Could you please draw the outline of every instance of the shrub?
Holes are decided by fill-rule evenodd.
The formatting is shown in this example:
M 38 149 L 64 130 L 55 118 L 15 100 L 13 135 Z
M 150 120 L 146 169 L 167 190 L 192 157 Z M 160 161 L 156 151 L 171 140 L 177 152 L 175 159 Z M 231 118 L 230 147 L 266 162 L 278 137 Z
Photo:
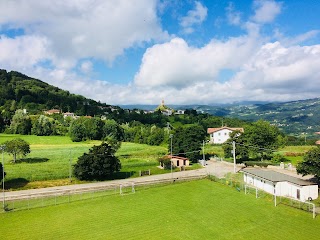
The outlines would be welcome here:
M 275 154 L 271 160 L 273 163 L 280 163 L 286 161 L 286 159 L 280 154 Z
M 167 156 L 165 156 L 158 159 L 158 160 L 160 164 L 165 168 L 163 169 L 171 169 L 171 159 Z
M 121 164 L 118 158 L 114 156 L 115 151 L 112 146 L 106 143 L 103 143 L 99 146 L 95 146 L 89 150 L 89 153 L 85 153 L 79 157 L 78 161 L 74 167 L 74 176 L 80 180 L 102 180 L 106 179 L 111 176 L 114 172 L 118 172 L 121 168 Z
M 271 165 L 271 163 L 269 162 L 253 161 L 244 161 L 246 162 L 242 162 L 244 163 L 246 167 L 255 167 L 253 166 L 268 167 L 266 166 Z

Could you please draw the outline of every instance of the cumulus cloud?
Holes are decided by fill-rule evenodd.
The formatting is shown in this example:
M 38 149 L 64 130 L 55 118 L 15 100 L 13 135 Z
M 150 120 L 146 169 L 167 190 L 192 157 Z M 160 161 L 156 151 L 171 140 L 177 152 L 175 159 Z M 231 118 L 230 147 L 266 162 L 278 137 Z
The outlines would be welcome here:
M 195 2 L 195 8 L 192 10 L 188 11 L 187 16 L 181 18 L 180 23 L 180 24 L 183 28 L 185 33 L 190 33 L 194 32 L 194 26 L 200 24 L 206 19 L 207 15 L 207 11 L 208 11 L 207 7 L 203 6 L 200 2 L 196 1 Z
M 161 86 L 168 86 L 180 89 L 196 82 L 200 82 L 214 80 L 222 69 L 238 69 L 241 65 L 250 55 L 257 45 L 260 39 L 245 37 L 232 38 L 225 42 L 216 40 L 213 40 L 202 48 L 198 48 L 190 47 L 182 38 L 176 38 L 167 43 L 155 45 L 147 50 L 143 58 L 141 66 L 139 71 L 136 75 L 134 81 L 136 85 L 152 87 Z
M 319 35 L 319 30 L 312 30 L 293 37 L 286 36 L 278 31 L 272 36 L 278 41 L 271 41 L 261 34 L 263 25 L 274 21 L 277 15 L 281 13 L 282 4 L 271 0 L 253 2 L 254 15 L 247 21 L 241 20 L 242 14 L 235 9 L 234 4 L 229 4 L 226 10 L 228 22 L 233 25 L 241 27 L 245 32 L 241 36 L 222 39 L 212 38 L 204 46 L 196 47 L 188 44 L 188 40 L 180 37 L 168 39 L 168 34 L 162 28 L 157 15 L 157 1 L 145 0 L 134 1 L 118 0 L 105 1 L 101 0 L 59 1 L 13 0 L 9 1 L 0 1 L 0 28 L 5 29 L 17 29 L 24 33 L 16 36 L 0 35 L 0 66 L 9 70 L 16 70 L 64 89 L 93 99 L 112 104 L 124 104 L 133 103 L 156 104 L 163 99 L 170 104 L 206 103 L 227 102 L 250 100 L 276 100 L 281 101 L 318 96 L 320 89 L 320 45 L 304 46 L 300 44 Z M 92 75 L 95 59 L 102 59 L 111 63 L 128 48 L 143 46 L 145 42 L 152 43 L 145 52 L 139 69 L 130 84 L 120 84 L 110 83 L 96 79 Z M 202 23 L 207 18 L 207 8 L 199 2 L 195 2 L 195 8 L 179 21 L 186 33 L 193 32 L 195 26 Z M 221 81 L 221 75 L 225 72 L 231 72 L 232 76 Z
M 169 35 L 161 28 L 157 14 L 155 0 L 141 0 L 137 1 L 115 0 L 106 1 L 102 0 L 62 1 L 13 0 L 11 1 L 0 1 L 0 26 L 10 29 L 23 29 L 27 35 L 33 35 L 42 36 L 51 41 L 51 50 L 61 59 L 67 59 L 71 61 L 75 59 L 92 57 L 105 60 L 111 62 L 118 56 L 122 54 L 124 50 L 138 44 L 155 40 L 166 39 Z
M 273 21 L 276 17 L 276 16 L 280 14 L 281 12 L 282 3 L 273 1 L 274 0 L 256 0 L 254 3 L 255 14 L 252 18 L 252 20 L 258 23 L 269 23 Z
M 0 65 L 3 67 L 11 68 L 11 66 L 15 66 L 18 68 L 27 68 L 34 65 L 46 60 L 52 58 L 52 54 L 47 50 L 50 46 L 50 41 L 44 37 L 34 35 L 26 36 L 19 36 L 14 38 L 10 38 L 4 35 L 0 35 Z
M 136 75 L 134 81 L 136 89 L 143 89 L 176 103 L 204 103 L 227 102 L 250 100 L 262 100 L 267 101 L 271 99 L 280 101 L 293 100 L 305 97 L 317 97 L 320 89 L 318 82 L 320 77 L 319 69 L 320 65 L 320 45 L 304 46 L 285 46 L 278 42 L 266 42 L 251 35 L 246 35 L 241 37 L 233 38 L 223 41 L 213 40 L 202 48 L 190 47 L 182 38 L 176 38 L 167 43 L 155 45 L 146 51 L 139 71 Z M 235 73 L 232 78 L 224 82 L 219 81 L 219 76 L 225 69 L 231 70 Z

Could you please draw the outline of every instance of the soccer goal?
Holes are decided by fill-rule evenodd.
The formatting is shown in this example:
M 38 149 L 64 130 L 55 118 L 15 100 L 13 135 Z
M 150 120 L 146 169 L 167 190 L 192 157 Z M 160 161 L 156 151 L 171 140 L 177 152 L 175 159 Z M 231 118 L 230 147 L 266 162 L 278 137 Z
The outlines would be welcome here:
M 132 184 L 121 184 L 120 187 L 120 195 L 128 194 L 132 194 L 135 193 L 135 187 L 134 183 L 130 183 Z
M 316 216 L 316 208 L 315 204 L 309 201 L 304 201 L 304 202 L 297 199 L 289 198 L 290 197 L 285 197 L 281 196 L 280 198 L 279 196 L 279 204 L 281 204 L 289 206 L 295 208 L 300 209 L 304 211 L 312 213 L 313 218 L 317 217 Z

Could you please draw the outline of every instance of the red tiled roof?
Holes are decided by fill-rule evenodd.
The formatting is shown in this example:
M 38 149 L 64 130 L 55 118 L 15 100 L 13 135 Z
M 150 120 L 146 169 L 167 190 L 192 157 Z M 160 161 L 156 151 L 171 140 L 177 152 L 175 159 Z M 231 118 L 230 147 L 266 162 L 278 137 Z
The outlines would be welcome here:
M 244 129 L 242 128 L 235 128 L 225 127 L 222 127 L 218 128 L 208 128 L 207 131 L 208 134 L 216 132 L 224 129 L 228 129 L 232 131 L 237 131 L 237 130 L 241 132 L 244 132 Z
M 56 109 L 52 109 L 50 110 L 44 111 L 49 114 L 52 113 L 60 113 L 60 110 Z
M 174 156 L 168 155 L 167 158 L 172 159 L 170 158 L 175 159 L 186 160 L 190 160 L 189 159 L 184 157 L 176 156 L 172 155 Z

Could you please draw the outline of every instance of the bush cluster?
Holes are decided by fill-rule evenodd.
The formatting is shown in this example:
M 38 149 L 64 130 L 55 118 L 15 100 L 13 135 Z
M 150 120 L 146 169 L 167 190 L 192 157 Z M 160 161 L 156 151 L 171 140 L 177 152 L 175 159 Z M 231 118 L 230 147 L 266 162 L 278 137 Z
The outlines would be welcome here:
M 242 162 L 244 163 L 246 167 L 255 167 L 253 166 L 267 167 L 269 165 L 273 165 L 269 162 L 253 161 L 244 161 L 246 162 Z

